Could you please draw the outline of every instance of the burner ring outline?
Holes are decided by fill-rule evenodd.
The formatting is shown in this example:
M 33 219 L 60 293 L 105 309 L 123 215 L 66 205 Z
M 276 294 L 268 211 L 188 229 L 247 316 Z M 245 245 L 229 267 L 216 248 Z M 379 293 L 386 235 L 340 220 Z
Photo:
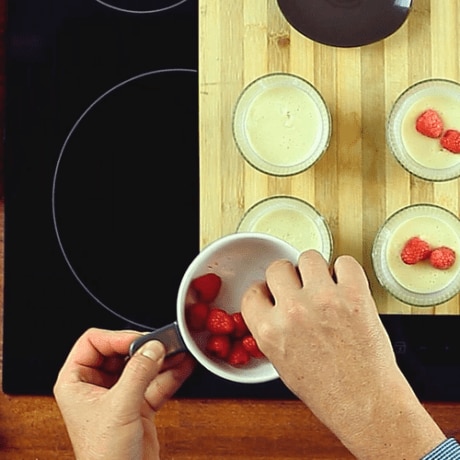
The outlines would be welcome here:
M 140 322 L 132 320 L 111 308 L 96 295 L 92 292 L 81 278 L 72 264 L 64 247 L 58 227 L 56 211 L 56 189 L 59 167 L 67 145 L 80 123 L 91 110 L 102 100 L 107 96 L 121 87 L 131 82 L 144 77 L 157 74 L 171 72 L 183 72 L 196 74 L 198 71 L 195 69 L 183 68 L 170 68 L 146 72 L 136 75 L 115 85 L 95 99 L 84 111 L 75 122 L 67 135 L 61 148 L 57 159 L 52 181 L 51 203 L 52 207 L 52 217 L 53 225 L 59 247 L 66 263 L 74 277 L 86 293 L 98 304 L 115 316 L 128 324 L 142 329 L 153 330 L 157 328 Z
M 163 7 L 150 10 L 141 11 L 118 7 L 111 4 L 107 2 L 100 0 L 94 0 L 98 3 L 108 8 L 116 10 L 122 12 L 126 13 L 141 14 L 147 14 L 156 13 L 169 10 L 174 8 L 188 1 L 189 0 L 179 0 L 172 4 L 168 6 Z

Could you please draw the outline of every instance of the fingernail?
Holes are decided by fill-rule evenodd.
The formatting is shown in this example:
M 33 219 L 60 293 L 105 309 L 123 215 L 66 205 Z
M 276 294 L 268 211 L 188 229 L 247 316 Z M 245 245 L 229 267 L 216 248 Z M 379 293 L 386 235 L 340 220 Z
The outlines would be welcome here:
M 165 352 L 162 343 L 156 340 L 153 340 L 148 342 L 141 347 L 139 351 L 142 355 L 147 357 L 153 360 L 153 361 L 157 361 L 163 356 Z

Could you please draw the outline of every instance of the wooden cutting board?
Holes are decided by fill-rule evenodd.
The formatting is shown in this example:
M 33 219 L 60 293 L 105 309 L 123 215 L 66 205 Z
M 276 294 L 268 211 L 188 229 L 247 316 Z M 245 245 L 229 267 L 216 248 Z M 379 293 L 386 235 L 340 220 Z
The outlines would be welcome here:
M 283 194 L 299 197 L 314 205 L 327 220 L 334 237 L 334 255 L 351 254 L 363 264 L 381 313 L 415 314 L 460 314 L 459 297 L 434 308 L 411 307 L 386 294 L 375 278 L 370 257 L 373 239 L 379 227 L 390 214 L 408 204 L 422 202 L 436 203 L 459 215 L 459 179 L 437 184 L 415 178 L 405 171 L 390 154 L 385 141 L 385 122 L 392 104 L 399 94 L 414 82 L 431 77 L 460 80 L 459 34 L 460 0 L 414 0 L 408 19 L 393 35 L 377 43 L 355 48 L 338 48 L 316 43 L 297 32 L 285 20 L 275 0 L 200 0 L 200 60 L 199 65 L 200 103 L 201 247 L 223 235 L 234 232 L 245 210 L 259 200 L 272 195 Z M 258 172 L 242 159 L 232 139 L 232 112 L 236 101 L 243 88 L 257 77 L 272 72 L 289 72 L 305 78 L 316 86 L 328 104 L 333 119 L 333 132 L 329 149 L 314 167 L 296 176 L 277 178 Z

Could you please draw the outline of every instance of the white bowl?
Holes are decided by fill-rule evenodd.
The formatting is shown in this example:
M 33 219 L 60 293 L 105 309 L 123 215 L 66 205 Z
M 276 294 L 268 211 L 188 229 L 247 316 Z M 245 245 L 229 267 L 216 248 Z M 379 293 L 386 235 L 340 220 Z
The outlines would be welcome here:
M 265 269 L 276 259 L 288 259 L 297 266 L 299 251 L 284 241 L 270 235 L 255 233 L 235 233 L 223 237 L 211 243 L 202 250 L 192 262 L 186 271 L 180 284 L 177 300 L 177 321 L 183 342 L 199 363 L 215 375 L 234 382 L 253 384 L 271 381 L 279 377 L 274 367 L 266 358 L 258 359 L 252 359 L 247 365 L 240 367 L 233 366 L 220 359 L 210 357 L 205 351 L 205 342 L 209 333 L 205 332 L 196 333 L 188 330 L 185 313 L 187 304 L 192 301 L 190 284 L 193 279 L 210 272 L 215 273 L 222 278 L 222 286 L 218 296 L 213 304 L 231 313 L 239 311 L 242 295 L 253 282 L 259 280 L 265 280 Z

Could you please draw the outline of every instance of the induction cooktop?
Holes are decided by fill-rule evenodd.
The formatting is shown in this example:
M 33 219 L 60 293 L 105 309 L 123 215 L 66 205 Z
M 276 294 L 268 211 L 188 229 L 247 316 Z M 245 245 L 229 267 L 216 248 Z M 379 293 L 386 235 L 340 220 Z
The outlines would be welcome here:
M 176 296 L 181 276 L 199 250 L 198 27 L 198 0 L 9 0 L 8 5 L 6 48 L 5 210 L 3 391 L 10 394 L 51 394 L 56 375 L 75 340 L 89 327 L 150 330 L 174 321 Z M 460 400 L 460 360 L 459 317 L 381 315 L 389 333 L 401 368 L 421 399 Z M 265 384 L 242 385 L 223 380 L 198 367 L 176 396 L 212 398 L 225 397 L 290 399 L 294 397 L 279 379 Z
M 3 390 L 13 394 L 50 394 L 58 371 L 74 341 L 89 327 L 148 330 L 163 326 L 175 319 L 176 295 L 182 273 L 199 250 L 198 90 L 198 0 L 85 0 L 43 0 L 15 0 L 8 3 L 6 129 L 4 347 Z M 225 381 L 199 368 L 179 392 L 177 397 L 292 397 L 279 381 L 267 384 L 246 386 Z

